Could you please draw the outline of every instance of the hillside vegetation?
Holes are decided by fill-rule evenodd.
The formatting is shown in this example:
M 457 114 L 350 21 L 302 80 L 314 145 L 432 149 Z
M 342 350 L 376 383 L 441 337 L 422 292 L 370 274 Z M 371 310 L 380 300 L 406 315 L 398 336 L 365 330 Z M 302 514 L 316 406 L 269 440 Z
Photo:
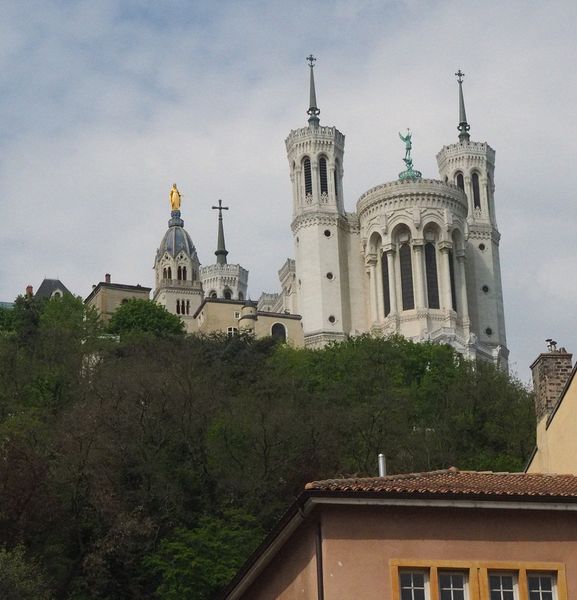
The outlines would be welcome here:
M 381 339 L 362 337 L 317 351 L 296 350 L 268 339 L 184 336 L 180 333 L 156 329 L 114 325 L 121 338 L 109 336 L 80 300 L 71 297 L 45 302 L 19 298 L 15 310 L 0 315 L 0 597 L 20 599 L 210 599 L 234 572 L 308 480 L 351 475 L 376 475 L 377 453 L 385 452 L 390 473 L 438 469 L 454 465 L 462 469 L 520 470 L 533 445 L 534 425 L 531 396 L 521 384 L 489 365 L 469 363 L 447 346 L 412 343 L 401 338 Z

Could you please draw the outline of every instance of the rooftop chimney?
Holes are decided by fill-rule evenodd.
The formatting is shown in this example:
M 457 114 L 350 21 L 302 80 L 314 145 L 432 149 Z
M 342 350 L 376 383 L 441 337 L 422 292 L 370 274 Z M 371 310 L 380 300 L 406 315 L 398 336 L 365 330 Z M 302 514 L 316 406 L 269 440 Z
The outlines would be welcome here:
M 386 468 L 386 459 L 384 454 L 383 453 L 379 453 L 378 457 L 379 477 L 383 477 L 387 475 Z
M 33 287 L 32 285 L 28 285 L 26 288 L 26 297 L 31 298 L 33 295 Z
M 564 347 L 557 349 L 557 342 L 551 339 L 546 339 L 548 352 L 540 354 L 531 366 L 535 400 L 535 410 L 538 423 L 544 417 L 548 417 L 555 408 L 559 400 L 560 395 L 570 375 L 572 368 L 572 354 L 567 352 Z
M 105 276 L 105 283 L 111 283 L 111 275 L 108 273 L 106 273 Z

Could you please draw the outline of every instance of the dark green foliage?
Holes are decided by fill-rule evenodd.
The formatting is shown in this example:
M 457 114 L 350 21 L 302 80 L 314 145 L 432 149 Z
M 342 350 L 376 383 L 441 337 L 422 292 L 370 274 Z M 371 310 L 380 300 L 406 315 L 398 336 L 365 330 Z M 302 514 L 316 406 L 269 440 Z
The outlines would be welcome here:
M 115 311 L 109 323 L 109 329 L 110 333 L 123 335 L 128 334 L 151 334 L 155 336 L 178 335 L 183 333 L 183 324 L 179 317 L 168 312 L 165 308 L 153 301 L 136 299 L 130 299 Z
M 361 337 L 319 351 L 297 350 L 272 340 L 238 336 L 188 337 L 150 303 L 133 300 L 118 310 L 112 329 L 122 333 L 120 343 L 102 335 L 99 324 L 79 299 L 70 297 L 38 303 L 28 298 L 18 299 L 11 332 L 0 337 L 0 544 L 26 565 L 42 564 L 55 598 L 75 600 L 163 598 L 209 598 L 224 583 L 308 480 L 357 474 L 376 475 L 376 454 L 385 452 L 390 472 L 429 470 L 453 465 L 466 469 L 519 470 L 532 447 L 534 427 L 531 396 L 524 387 L 490 365 L 469 363 L 447 346 L 412 343 L 402 338 L 380 339 Z
M 44 576 L 41 570 L 35 562 L 27 559 L 23 547 L 18 546 L 9 551 L 5 549 L 0 550 L 0 597 L 4 600 L 49 600 L 53 597 L 50 592 Z

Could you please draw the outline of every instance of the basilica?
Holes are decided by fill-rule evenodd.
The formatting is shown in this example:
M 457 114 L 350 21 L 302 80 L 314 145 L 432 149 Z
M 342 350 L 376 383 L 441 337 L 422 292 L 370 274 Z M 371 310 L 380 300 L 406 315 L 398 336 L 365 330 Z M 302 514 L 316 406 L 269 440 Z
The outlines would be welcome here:
M 495 151 L 485 142 L 471 141 L 463 94 L 463 73 L 458 72 L 458 140 L 442 147 L 437 155 L 439 179 L 426 179 L 413 167 L 410 131 L 400 136 L 405 145 L 405 169 L 397 178 L 367 190 L 357 201 L 355 212 L 346 212 L 343 194 L 343 172 L 345 137 L 335 126 L 321 125 L 314 78 L 314 57 L 309 56 L 309 117 L 306 126 L 291 131 L 285 141 L 292 189 L 292 229 L 295 258 L 288 258 L 279 270 L 280 292 L 262 294 L 257 303 L 247 300 L 248 271 L 240 265 L 228 263 L 224 235 L 222 202 L 218 202 L 218 232 L 215 264 L 201 266 L 195 247 L 181 219 L 180 193 L 175 183 L 170 193 L 171 214 L 168 227 L 157 250 L 154 263 L 155 277 L 153 299 L 182 319 L 188 332 L 224 331 L 230 334 L 245 330 L 258 336 L 275 335 L 296 345 L 316 348 L 360 334 L 386 335 L 399 334 L 413 340 L 449 344 L 468 358 L 487 360 L 506 368 L 508 357 L 506 340 L 494 191 Z M 98 286 L 115 286 L 108 280 Z M 149 293 L 142 288 L 133 293 Z
M 481 358 L 506 367 L 508 356 L 506 340 L 499 253 L 500 235 L 497 226 L 494 195 L 495 151 L 485 142 L 471 141 L 463 94 L 463 73 L 458 72 L 459 110 L 458 141 L 442 147 L 437 155 L 439 179 L 425 179 L 412 167 L 410 133 L 400 137 L 406 142 L 405 169 L 396 180 L 385 182 L 368 190 L 357 200 L 355 213 L 345 211 L 342 184 L 345 137 L 336 127 L 321 125 L 314 81 L 314 59 L 309 59 L 310 75 L 310 97 L 307 126 L 292 130 L 285 141 L 292 186 L 292 230 L 294 242 L 294 260 L 288 260 L 279 272 L 282 290 L 276 299 L 276 308 L 302 315 L 305 346 L 316 347 L 362 333 L 381 335 L 399 334 L 416 341 L 426 340 L 449 344 L 469 358 Z

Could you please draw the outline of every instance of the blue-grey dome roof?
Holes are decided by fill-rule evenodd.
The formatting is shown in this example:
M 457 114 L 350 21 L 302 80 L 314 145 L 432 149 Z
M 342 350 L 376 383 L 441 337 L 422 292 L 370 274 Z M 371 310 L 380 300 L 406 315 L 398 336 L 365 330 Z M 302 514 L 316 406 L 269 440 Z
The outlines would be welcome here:
M 183 226 L 184 222 L 180 217 L 180 211 L 173 211 L 172 216 L 169 222 L 169 227 L 162 240 L 157 253 L 157 259 L 166 253 L 174 258 L 182 251 L 188 256 L 198 261 L 196 250 L 190 236 Z M 178 212 L 178 215 L 174 214 Z

